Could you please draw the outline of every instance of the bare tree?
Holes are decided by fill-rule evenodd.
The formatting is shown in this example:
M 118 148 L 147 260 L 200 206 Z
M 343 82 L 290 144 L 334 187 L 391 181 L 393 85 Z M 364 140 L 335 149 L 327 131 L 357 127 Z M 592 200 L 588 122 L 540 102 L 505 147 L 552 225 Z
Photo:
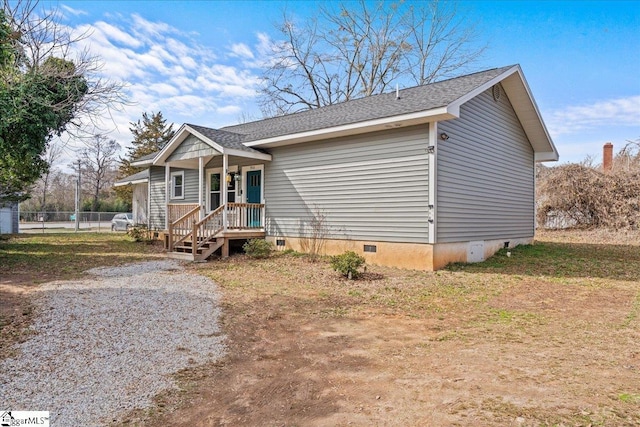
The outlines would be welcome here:
M 634 141 L 632 140 L 627 140 L 625 146 L 615 155 L 613 166 L 614 170 L 621 170 L 632 171 L 634 170 L 640 172 L 640 138 Z
M 50 144 L 44 157 L 49 167 L 39 179 L 40 185 L 38 186 L 39 194 L 39 200 L 40 210 L 45 211 L 47 208 L 47 198 L 50 188 L 50 181 L 54 172 L 53 167 L 55 163 L 60 157 L 62 153 L 62 145 L 53 143 Z
M 539 169 L 536 188 L 537 192 L 538 222 L 539 226 L 550 228 L 582 227 L 618 229 L 640 229 L 640 140 L 628 142 L 615 156 L 611 171 L 604 171 L 601 165 L 595 163 L 593 157 L 588 157 L 578 164 L 569 164 Z
M 116 175 L 115 166 L 117 161 L 116 156 L 120 148 L 119 144 L 114 140 L 108 140 L 104 135 L 95 135 L 93 139 L 86 142 L 87 147 L 80 152 L 80 157 L 82 169 L 83 182 L 91 189 L 92 199 L 92 211 L 97 211 L 99 208 L 100 192 L 104 189 L 112 182 Z
M 60 24 L 57 19 L 58 11 L 41 8 L 38 0 L 2 0 L 4 13 L 9 24 L 15 31 L 16 36 L 14 42 L 18 44 L 17 51 L 21 53 L 15 56 L 15 67 L 29 73 L 58 78 L 63 81 L 77 80 L 84 86 L 77 88 L 82 96 L 78 97 L 78 93 L 68 92 L 68 96 L 63 99 L 58 99 L 55 105 L 55 110 L 69 110 L 65 131 L 83 135 L 85 130 L 98 126 L 98 119 L 109 113 L 109 109 L 118 109 L 127 103 L 123 93 L 124 83 L 106 79 L 101 76 L 102 62 L 101 57 L 91 54 L 87 49 L 78 49 L 83 41 L 91 36 L 88 32 L 74 34 L 71 29 Z
M 475 46 L 474 27 L 457 12 L 454 3 L 435 0 L 417 5 L 385 2 L 369 3 L 361 1 L 339 4 L 337 10 L 323 5 L 317 17 L 301 25 L 285 14 L 279 29 L 284 39 L 274 44 L 271 62 L 263 76 L 264 85 L 261 94 L 261 107 L 265 115 L 277 115 L 329 105 L 359 97 L 382 93 L 395 83 L 413 86 L 432 82 L 439 79 L 452 76 L 471 67 L 485 49 Z
M 0 124 L 0 200 L 22 201 L 28 198 L 31 187 L 49 167 L 43 156 L 52 140 L 68 132 L 79 138 L 95 133 L 95 129 L 101 127 L 101 119 L 113 108 L 121 108 L 124 102 L 123 84 L 106 80 L 100 76 L 101 63 L 98 57 L 92 56 L 85 50 L 80 49 L 81 43 L 90 34 L 77 34 L 57 21 L 57 11 L 48 12 L 38 6 L 38 2 L 29 0 L 3 0 L 0 15 L 0 107 L 2 113 Z

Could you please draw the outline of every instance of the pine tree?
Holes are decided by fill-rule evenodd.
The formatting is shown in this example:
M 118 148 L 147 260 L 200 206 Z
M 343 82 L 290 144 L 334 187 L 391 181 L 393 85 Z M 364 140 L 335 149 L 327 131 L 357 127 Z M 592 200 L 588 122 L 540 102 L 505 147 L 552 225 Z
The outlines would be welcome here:
M 131 163 L 142 157 L 156 152 L 162 149 L 166 144 L 174 135 L 173 124 L 167 126 L 166 121 L 163 117 L 162 112 L 156 113 L 152 112 L 150 116 L 145 112 L 142 117 L 142 121 L 130 122 L 130 130 L 134 138 L 131 142 L 132 146 L 128 148 L 127 156 L 119 159 L 121 164 L 119 168 L 118 179 L 124 178 L 139 172 L 145 169 L 132 166 Z M 131 186 L 116 187 L 116 192 L 121 200 L 130 204 L 132 199 L 132 190 Z

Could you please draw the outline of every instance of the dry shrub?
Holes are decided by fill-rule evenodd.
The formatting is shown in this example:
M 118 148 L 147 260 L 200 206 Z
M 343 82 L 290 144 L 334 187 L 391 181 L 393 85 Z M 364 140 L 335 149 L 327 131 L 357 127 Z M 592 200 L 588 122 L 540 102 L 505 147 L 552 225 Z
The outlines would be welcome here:
M 550 168 L 542 168 L 538 174 L 538 205 L 537 218 L 539 226 L 547 228 L 589 227 L 598 228 L 627 229 L 635 230 L 640 228 L 640 155 L 637 151 L 629 150 L 629 144 L 614 159 L 612 172 L 603 172 L 600 166 L 594 166 L 588 161 L 578 164 L 568 164 Z
M 330 233 L 332 228 L 328 221 L 327 215 L 324 210 L 317 206 L 314 206 L 310 212 L 310 218 L 307 223 L 300 240 L 301 250 L 309 255 L 309 260 L 316 261 L 323 253 L 326 240 Z

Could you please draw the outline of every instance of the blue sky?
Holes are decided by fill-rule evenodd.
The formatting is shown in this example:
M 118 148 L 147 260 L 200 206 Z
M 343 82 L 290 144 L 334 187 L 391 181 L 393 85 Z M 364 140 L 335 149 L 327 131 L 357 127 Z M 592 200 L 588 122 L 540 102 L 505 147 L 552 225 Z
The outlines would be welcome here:
M 283 8 L 301 20 L 315 13 L 319 3 L 312 1 L 62 1 L 54 2 L 42 1 L 44 7 L 58 6 L 62 23 L 77 31 L 91 31 L 85 43 L 92 52 L 106 61 L 102 72 L 108 77 L 128 83 L 128 95 L 132 104 L 114 113 L 104 125 L 115 130 L 109 135 L 125 146 L 130 139 L 129 122 L 139 119 L 143 111 L 162 111 L 165 117 L 178 126 L 185 121 L 215 128 L 236 123 L 243 117 L 260 117 L 256 96 L 261 68 L 271 43 L 279 38 L 273 26 L 281 19 Z M 640 1 L 563 1 L 460 1 L 458 7 L 459 11 L 477 22 L 478 44 L 488 46 L 478 65 L 479 70 L 520 63 L 549 131 L 560 153 L 560 162 L 579 162 L 590 154 L 599 163 L 603 144 L 610 140 L 618 150 L 629 140 L 640 140 Z

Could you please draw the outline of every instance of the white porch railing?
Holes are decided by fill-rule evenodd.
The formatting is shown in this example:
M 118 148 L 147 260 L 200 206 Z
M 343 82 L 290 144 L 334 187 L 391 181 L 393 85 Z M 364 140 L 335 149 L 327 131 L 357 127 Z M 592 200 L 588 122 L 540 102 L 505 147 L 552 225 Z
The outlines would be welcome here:
M 181 243 L 189 241 L 194 251 L 218 237 L 223 237 L 226 231 L 260 230 L 264 228 L 265 204 L 249 203 L 229 203 L 225 206 L 219 207 L 200 220 L 200 205 L 194 204 L 169 205 L 170 218 L 178 213 L 184 213 L 174 221 L 169 221 L 167 250 L 170 252 Z

